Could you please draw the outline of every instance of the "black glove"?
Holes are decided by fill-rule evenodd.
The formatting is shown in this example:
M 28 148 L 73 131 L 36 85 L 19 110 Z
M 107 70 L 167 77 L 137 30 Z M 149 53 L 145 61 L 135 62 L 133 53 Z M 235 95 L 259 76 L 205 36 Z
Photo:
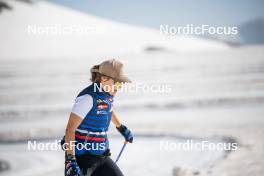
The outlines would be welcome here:
M 132 132 L 124 125 L 119 126 L 121 127 L 116 127 L 119 132 L 124 136 L 125 140 L 131 143 L 133 142 L 133 136 Z

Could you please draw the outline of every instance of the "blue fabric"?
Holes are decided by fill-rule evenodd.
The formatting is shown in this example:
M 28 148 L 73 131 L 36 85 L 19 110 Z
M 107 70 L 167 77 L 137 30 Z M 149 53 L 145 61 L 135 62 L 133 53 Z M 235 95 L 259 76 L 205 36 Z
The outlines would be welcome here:
M 122 134 L 126 141 L 130 142 L 131 144 L 133 141 L 133 135 L 131 131 L 124 125 L 123 124 L 118 128 L 117 128 L 120 133 Z
M 112 115 L 111 108 L 112 110 L 113 103 L 113 99 L 114 97 L 108 93 L 104 91 L 99 89 L 98 87 L 100 87 L 100 83 L 96 82 L 87 87 L 79 93 L 77 97 L 87 94 L 91 95 L 93 99 L 93 106 L 92 108 L 85 117 L 82 122 L 79 126 L 78 129 L 83 130 L 85 130 L 89 132 L 107 132 L 111 121 Z M 76 131 L 75 136 L 76 145 L 75 150 L 75 155 L 80 155 L 88 153 L 97 155 L 101 155 L 109 148 L 109 144 L 108 139 L 106 134 L 102 136 L 102 135 L 82 133 L 77 133 Z M 87 142 L 89 146 L 94 146 L 89 149 L 90 150 L 84 149 L 79 149 L 78 150 L 77 145 L 87 144 Z M 105 146 L 103 147 L 95 147 L 99 145 L 100 146 Z
M 69 161 L 66 165 L 66 176 L 80 176 L 80 169 L 76 161 Z

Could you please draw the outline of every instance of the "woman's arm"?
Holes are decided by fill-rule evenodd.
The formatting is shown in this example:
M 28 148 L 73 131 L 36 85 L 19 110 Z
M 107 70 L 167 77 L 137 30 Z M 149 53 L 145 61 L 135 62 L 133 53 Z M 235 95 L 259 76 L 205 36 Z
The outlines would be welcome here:
M 132 133 L 125 125 L 121 124 L 120 120 L 119 119 L 114 111 L 112 111 L 112 121 L 115 125 L 117 129 L 124 137 L 126 141 L 132 143 L 133 141 L 133 135 Z
M 93 99 L 90 94 L 85 94 L 87 95 L 80 96 L 75 99 L 75 102 L 72 108 L 68 123 L 66 130 L 66 134 L 65 139 L 67 145 L 68 143 L 67 154 L 71 154 L 74 155 L 75 153 L 75 147 L 73 146 L 69 146 L 69 144 L 74 144 L 75 138 L 75 132 L 76 128 L 80 125 L 83 120 L 88 112 L 90 111 L 93 105 Z
M 69 118 L 66 130 L 65 141 L 67 145 L 67 149 L 66 151 L 67 155 L 70 154 L 75 155 L 75 146 L 73 145 L 75 140 L 75 131 L 77 127 L 81 124 L 82 120 L 82 118 L 77 115 L 73 113 L 71 113 Z M 72 143 L 72 147 L 71 145 Z
M 118 129 L 121 125 L 121 123 L 119 119 L 114 111 L 112 111 L 112 121 L 115 125 Z

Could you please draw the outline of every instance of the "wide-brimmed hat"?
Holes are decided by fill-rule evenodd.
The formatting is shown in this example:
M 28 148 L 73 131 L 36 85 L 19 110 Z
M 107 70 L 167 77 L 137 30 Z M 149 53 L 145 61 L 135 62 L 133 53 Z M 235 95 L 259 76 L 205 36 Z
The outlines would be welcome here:
M 132 82 L 128 77 L 128 76 L 124 74 L 123 68 L 123 64 L 119 61 L 115 59 L 109 59 L 111 60 L 107 60 L 98 65 L 94 65 L 96 66 L 92 67 L 91 72 L 96 72 L 114 79 L 114 80 L 122 82 L 126 82 L 128 83 Z

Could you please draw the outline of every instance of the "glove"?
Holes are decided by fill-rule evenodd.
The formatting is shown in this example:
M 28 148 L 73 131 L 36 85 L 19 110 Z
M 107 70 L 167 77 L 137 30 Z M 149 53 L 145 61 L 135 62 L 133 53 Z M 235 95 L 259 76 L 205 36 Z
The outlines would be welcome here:
M 65 169 L 66 176 L 80 176 L 80 169 L 77 163 L 75 158 L 70 154 L 68 156 L 67 154 L 66 161 L 66 171 Z
M 119 132 L 124 136 L 125 140 L 131 143 L 133 142 L 133 135 L 131 131 L 124 125 L 120 124 L 122 125 L 120 127 L 116 127 Z

